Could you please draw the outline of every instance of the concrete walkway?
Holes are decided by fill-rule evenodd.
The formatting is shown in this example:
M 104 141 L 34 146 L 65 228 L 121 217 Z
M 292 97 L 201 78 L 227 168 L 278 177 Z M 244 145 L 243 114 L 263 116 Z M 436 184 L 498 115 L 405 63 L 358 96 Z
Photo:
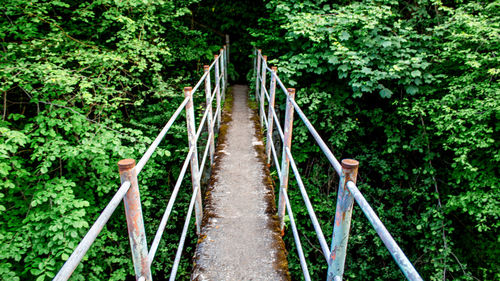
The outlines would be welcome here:
M 237 85 L 233 87 L 232 119 L 226 126 L 227 130 L 221 129 L 222 142 L 218 144 L 218 157 L 213 172 L 210 186 L 204 201 L 204 222 L 202 228 L 202 234 L 197 247 L 194 267 L 191 279 L 196 280 L 232 281 L 239 280 L 290 280 L 283 242 L 280 235 L 275 209 L 274 196 L 268 181 L 268 170 L 262 160 L 263 142 L 257 138 L 257 131 L 254 124 L 254 111 L 249 108 L 247 102 L 248 90 L 247 86 Z

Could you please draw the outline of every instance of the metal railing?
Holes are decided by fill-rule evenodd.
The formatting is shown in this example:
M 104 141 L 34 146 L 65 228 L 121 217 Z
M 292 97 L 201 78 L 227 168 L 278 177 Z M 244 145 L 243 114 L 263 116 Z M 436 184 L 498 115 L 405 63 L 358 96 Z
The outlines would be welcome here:
M 282 233 L 284 229 L 284 222 L 285 214 L 288 214 L 293 235 L 295 241 L 299 259 L 305 280 L 311 280 L 301 244 L 293 213 L 288 195 L 289 170 L 291 166 L 311 221 L 317 236 L 324 258 L 328 265 L 327 275 L 326 279 L 338 281 L 343 277 L 353 206 L 355 200 L 368 219 L 407 279 L 412 281 L 423 280 L 400 248 L 361 193 L 356 185 L 357 174 L 359 163 L 353 159 L 345 159 L 339 162 L 322 139 L 302 110 L 295 101 L 295 89 L 291 88 L 287 89 L 278 76 L 276 67 L 269 68 L 267 64 L 267 56 L 263 55 L 260 49 L 254 49 L 255 98 L 258 102 L 261 127 L 266 129 L 266 152 L 268 164 L 273 160 L 279 179 L 280 186 L 279 190 L 278 213 Z M 331 246 L 329 247 L 317 218 L 291 151 L 291 146 L 294 112 L 299 116 L 336 172 L 340 177 Z M 286 107 L 283 127 L 281 127 L 275 108 L 276 86 L 279 86 L 286 96 Z M 279 134 L 283 149 L 280 163 L 273 140 L 274 125 Z M 271 80 L 267 89 L 266 77 L 269 70 Z M 265 108 L 266 102 L 268 106 L 267 113 Z
M 228 81 L 227 69 L 228 65 L 228 46 L 225 45 L 215 57 L 212 63 L 204 66 L 204 74 L 193 88 L 189 87 L 184 88 L 184 99 L 177 109 L 137 164 L 134 159 L 124 159 L 118 162 L 121 183 L 120 187 L 103 211 L 57 274 L 53 280 L 59 281 L 68 280 L 103 228 L 119 204 L 123 199 L 125 210 L 136 280 L 151 281 L 152 277 L 150 268 L 170 215 L 185 174 L 189 164 L 191 171 L 191 178 L 193 191 L 169 280 L 175 280 L 191 217 L 194 207 L 197 233 L 199 235 L 202 218 L 202 205 L 200 187 L 200 180 L 208 155 L 210 159 L 210 164 L 214 164 L 215 138 L 214 130 L 220 128 L 222 106 Z M 186 112 L 186 120 L 189 148 L 188 152 L 153 241 L 148 251 L 137 177 L 184 108 Z M 204 82 L 206 101 L 206 109 L 196 131 L 193 97 L 194 93 L 200 88 Z M 198 163 L 198 151 L 197 144 L 205 123 L 208 133 L 207 142 L 200 166 Z M 211 85 L 211 70 L 213 70 L 215 85 L 213 91 Z M 216 102 L 216 111 L 212 115 L 213 105 L 214 98 Z

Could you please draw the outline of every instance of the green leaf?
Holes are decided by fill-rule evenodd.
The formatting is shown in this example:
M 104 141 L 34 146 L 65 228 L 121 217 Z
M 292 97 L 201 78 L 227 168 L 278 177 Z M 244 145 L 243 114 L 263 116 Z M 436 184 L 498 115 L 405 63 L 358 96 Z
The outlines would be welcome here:
M 386 98 L 390 98 L 392 96 L 393 92 L 388 89 L 384 87 L 379 93 L 381 97 Z
M 415 78 L 417 77 L 421 77 L 421 72 L 419 70 L 415 70 L 411 72 L 411 76 Z
M 342 31 L 339 37 L 339 38 L 341 41 L 345 41 L 350 40 L 348 39 L 352 36 L 346 31 Z
M 410 86 L 406 87 L 406 92 L 411 95 L 413 95 L 417 93 L 419 89 L 417 88 L 419 87 L 413 86 Z

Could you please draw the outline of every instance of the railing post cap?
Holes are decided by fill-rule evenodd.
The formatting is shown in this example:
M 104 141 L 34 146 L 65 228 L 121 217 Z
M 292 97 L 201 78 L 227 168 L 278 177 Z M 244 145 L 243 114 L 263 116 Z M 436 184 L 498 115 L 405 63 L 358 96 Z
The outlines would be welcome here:
M 351 159 L 343 159 L 341 162 L 342 167 L 345 169 L 350 169 L 357 168 L 359 166 L 359 162 L 357 160 Z
M 260 54 L 262 51 L 262 49 L 257 49 Z
M 296 91 L 295 88 L 288 88 L 287 91 L 292 94 L 295 94 Z
M 192 87 L 184 87 L 184 93 L 185 97 L 190 97 L 192 96 L 192 92 L 190 91 L 192 91 Z
M 129 170 L 135 167 L 136 163 L 134 159 L 123 159 L 118 162 L 119 172 L 120 170 L 120 172 Z
M 275 72 L 277 72 L 277 67 L 276 66 L 272 66 L 271 69 Z
M 263 55 L 263 58 L 266 62 L 267 60 L 267 55 Z
M 216 59 L 220 56 L 216 54 L 214 56 L 215 60 Z
M 204 65 L 203 67 L 205 71 L 208 70 L 210 66 L 208 65 Z

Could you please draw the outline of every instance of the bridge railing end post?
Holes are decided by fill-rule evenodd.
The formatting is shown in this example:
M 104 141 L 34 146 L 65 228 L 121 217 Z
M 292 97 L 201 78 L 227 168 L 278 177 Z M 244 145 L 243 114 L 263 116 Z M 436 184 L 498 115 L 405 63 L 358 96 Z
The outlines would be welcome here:
M 148 252 L 147 243 L 142 210 L 137 175 L 135 169 L 136 163 L 134 159 L 123 159 L 118 162 L 118 166 L 119 170 L 121 183 L 130 182 L 130 187 L 123 200 L 124 204 L 128 231 L 132 254 L 132 259 L 137 280 L 138 279 L 142 278 L 146 281 L 152 281 L 152 277 L 150 269 L 150 264 L 148 260 Z
M 334 280 L 328 278 L 335 278 L 338 276 L 342 278 L 344 271 L 344 267 L 346 258 L 347 246 L 349 235 L 352 214 L 354 198 L 347 186 L 347 182 L 351 181 L 355 183 L 357 178 L 359 163 L 357 160 L 351 159 L 344 159 L 341 161 L 342 169 L 342 173 L 340 177 L 337 200 L 336 205 L 336 209 L 332 239 L 330 258 L 330 262 L 328 267 L 327 280 Z

